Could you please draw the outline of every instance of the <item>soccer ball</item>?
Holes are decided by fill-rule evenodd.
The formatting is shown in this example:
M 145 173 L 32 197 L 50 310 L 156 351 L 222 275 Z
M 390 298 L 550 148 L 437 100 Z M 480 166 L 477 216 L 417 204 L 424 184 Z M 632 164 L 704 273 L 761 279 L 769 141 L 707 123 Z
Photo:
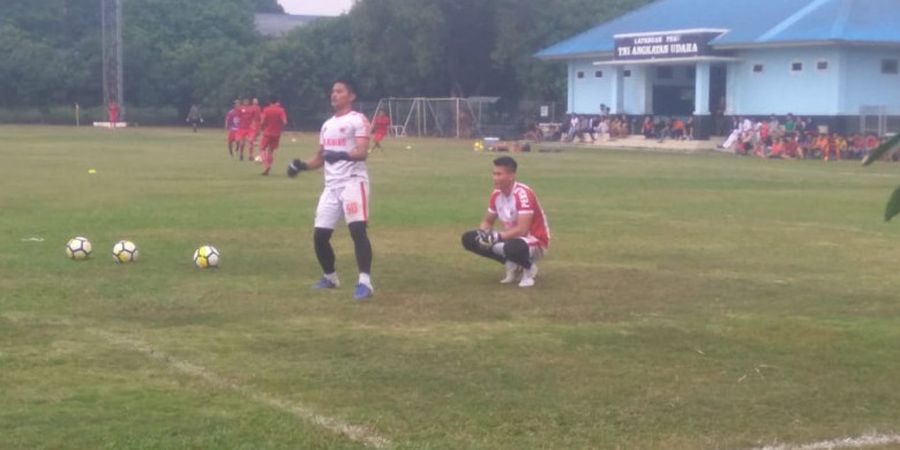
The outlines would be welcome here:
M 262 159 L 260 155 L 258 155 L 254 157 L 253 161 L 256 163 L 261 163 L 262 161 Z
M 203 245 L 196 250 L 193 255 L 193 261 L 196 266 L 201 269 L 214 268 L 218 267 L 220 256 L 219 251 L 214 247 L 210 245 Z
M 68 241 L 65 248 L 66 255 L 71 259 L 76 260 L 83 260 L 88 258 L 92 252 L 92 246 L 89 240 L 83 237 L 79 236 Z
M 120 264 L 132 262 L 137 260 L 139 256 L 139 251 L 137 247 L 133 242 L 126 240 L 121 240 L 114 245 L 112 251 L 112 255 L 115 262 Z

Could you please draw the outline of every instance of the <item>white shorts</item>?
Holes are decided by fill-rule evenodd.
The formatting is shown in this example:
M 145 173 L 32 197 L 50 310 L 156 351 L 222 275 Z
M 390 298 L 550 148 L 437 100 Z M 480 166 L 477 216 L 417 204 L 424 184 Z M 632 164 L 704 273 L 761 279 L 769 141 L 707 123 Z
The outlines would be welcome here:
M 368 220 L 369 210 L 369 198 L 370 194 L 368 181 L 362 180 L 353 180 L 340 187 L 332 188 L 325 188 L 320 197 L 315 216 L 315 228 L 334 229 L 342 216 L 347 224 Z

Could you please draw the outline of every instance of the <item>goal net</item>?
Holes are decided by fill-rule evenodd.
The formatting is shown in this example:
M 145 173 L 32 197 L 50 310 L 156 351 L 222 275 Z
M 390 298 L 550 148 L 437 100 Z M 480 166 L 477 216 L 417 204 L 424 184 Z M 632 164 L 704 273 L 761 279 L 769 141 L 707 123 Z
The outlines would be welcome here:
M 486 116 L 490 114 L 497 97 L 443 98 L 427 98 L 423 97 L 397 98 L 384 98 L 379 101 L 373 115 L 382 110 L 391 118 L 391 136 L 460 138 L 465 139 L 483 136 L 482 127 Z

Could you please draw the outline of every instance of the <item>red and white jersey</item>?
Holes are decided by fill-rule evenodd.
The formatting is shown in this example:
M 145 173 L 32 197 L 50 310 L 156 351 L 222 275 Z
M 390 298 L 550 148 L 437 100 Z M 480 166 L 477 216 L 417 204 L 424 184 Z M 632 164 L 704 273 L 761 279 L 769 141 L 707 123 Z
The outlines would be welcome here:
M 533 216 L 531 227 L 525 239 L 531 245 L 536 245 L 545 249 L 549 247 L 550 235 L 549 224 L 545 214 L 533 190 L 525 184 L 516 182 L 509 195 L 505 195 L 499 190 L 494 190 L 491 195 L 489 203 L 488 212 L 497 216 L 503 224 L 504 230 L 508 230 L 514 228 L 518 220 L 519 215 L 529 214 Z
M 340 116 L 333 116 L 322 125 L 320 136 L 320 145 L 323 150 L 349 153 L 356 148 L 356 138 L 368 138 L 370 126 L 368 119 L 359 112 L 352 111 Z M 332 163 L 326 162 L 324 166 L 325 182 L 326 187 L 337 187 L 351 181 L 368 180 L 367 167 L 365 161 L 349 161 L 343 160 Z

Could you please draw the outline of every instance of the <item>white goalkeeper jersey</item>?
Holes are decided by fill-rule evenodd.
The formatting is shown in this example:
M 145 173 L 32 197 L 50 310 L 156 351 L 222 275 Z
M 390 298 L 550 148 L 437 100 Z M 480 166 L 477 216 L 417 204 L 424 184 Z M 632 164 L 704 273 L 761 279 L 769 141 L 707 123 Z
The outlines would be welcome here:
M 323 150 L 337 152 L 350 153 L 356 146 L 356 138 L 368 137 L 370 125 L 364 114 L 354 111 L 338 116 L 334 116 L 323 124 L 320 134 L 320 145 Z M 368 181 L 367 167 L 365 161 L 350 161 L 342 160 L 331 163 L 325 162 L 324 167 L 325 184 L 326 188 L 340 187 L 351 181 Z

